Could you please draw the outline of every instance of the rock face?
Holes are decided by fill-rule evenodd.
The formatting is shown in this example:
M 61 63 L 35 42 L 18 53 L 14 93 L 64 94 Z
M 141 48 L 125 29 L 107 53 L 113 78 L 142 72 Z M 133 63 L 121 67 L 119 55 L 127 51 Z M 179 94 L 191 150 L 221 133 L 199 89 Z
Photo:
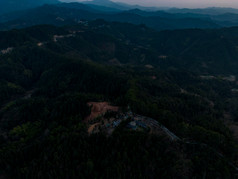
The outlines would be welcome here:
M 35 1 L 31 0 L 1 0 L 0 3 L 0 14 L 8 13 L 10 12 L 22 10 L 32 8 L 45 4 L 52 4 L 59 3 L 59 1 L 57 0 L 39 0 Z

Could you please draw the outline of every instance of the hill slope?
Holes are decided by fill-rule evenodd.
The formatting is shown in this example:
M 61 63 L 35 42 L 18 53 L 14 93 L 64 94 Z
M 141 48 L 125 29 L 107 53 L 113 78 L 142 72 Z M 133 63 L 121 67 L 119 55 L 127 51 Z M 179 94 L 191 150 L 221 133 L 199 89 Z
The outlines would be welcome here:
M 1 0 L 0 3 L 0 14 L 8 13 L 13 11 L 17 11 L 21 10 L 28 9 L 45 4 L 52 4 L 59 3 L 59 1 L 57 0 L 39 0 L 35 1 L 29 0 L 20 0 L 22 1 L 16 0 Z
M 208 19 L 204 19 L 189 17 L 184 17 L 180 18 L 168 16 L 169 17 L 161 17 L 157 15 L 153 16 L 146 16 L 128 11 L 117 12 L 111 13 L 98 11 L 88 6 L 82 5 L 75 6 L 75 4 L 71 5 L 67 4 L 61 4 L 59 5 L 48 5 L 24 12 L 22 14 L 2 16 L 0 21 L 9 21 L 0 25 L 0 29 L 3 30 L 15 28 L 21 28 L 39 24 L 45 24 L 62 25 L 76 23 L 81 20 L 90 20 L 103 19 L 109 21 L 126 22 L 136 24 L 145 24 L 148 26 L 157 30 L 172 29 L 197 28 L 217 28 L 220 26 Z
M 238 120 L 237 69 L 237 28 L 233 28 L 213 30 L 181 30 L 157 32 L 142 25 L 138 26 L 131 24 L 99 20 L 95 21 L 83 21 L 76 25 L 61 27 L 46 25 L 36 26 L 24 29 L 0 32 L 0 173 L 10 178 L 112 178 L 121 178 L 155 178 L 159 176 L 163 178 L 201 178 L 205 175 L 209 178 L 234 178 L 237 174 L 237 142 L 230 131 L 223 122 L 228 119 Z M 109 112 L 90 121 L 85 120 L 90 114 L 92 108 L 86 104 L 94 104 L 100 102 L 113 105 L 116 110 Z M 90 135 L 88 131 L 89 127 L 94 124 L 99 125 L 98 131 Z M 177 136 L 175 141 L 159 128 L 173 136 Z M 108 130 L 109 134 L 104 132 Z M 144 125 L 148 124 L 149 128 Z

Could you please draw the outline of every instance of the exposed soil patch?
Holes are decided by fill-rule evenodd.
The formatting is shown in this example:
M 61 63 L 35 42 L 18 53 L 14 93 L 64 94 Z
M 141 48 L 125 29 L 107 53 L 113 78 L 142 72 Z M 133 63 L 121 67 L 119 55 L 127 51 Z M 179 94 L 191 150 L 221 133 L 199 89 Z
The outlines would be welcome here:
M 91 110 L 91 114 L 85 119 L 85 121 L 89 121 L 94 119 L 105 114 L 108 111 L 112 111 L 117 112 L 119 111 L 119 107 L 117 106 L 112 106 L 108 104 L 110 103 L 106 102 L 88 102 L 90 103 L 86 103 L 90 106 L 92 106 Z
M 88 133 L 91 134 L 96 126 L 99 125 L 100 125 L 100 123 L 96 123 L 92 125 L 88 128 Z

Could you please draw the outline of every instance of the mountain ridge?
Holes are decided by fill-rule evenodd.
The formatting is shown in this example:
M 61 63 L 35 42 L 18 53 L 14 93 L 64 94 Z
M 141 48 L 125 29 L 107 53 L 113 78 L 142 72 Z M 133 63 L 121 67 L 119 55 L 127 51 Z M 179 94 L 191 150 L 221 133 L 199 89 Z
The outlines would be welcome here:
M 45 4 L 53 4 L 60 3 L 60 1 L 58 0 L 39 0 L 35 1 L 29 0 L 20 0 L 22 1 L 14 0 L 1 0 L 0 3 L 0 14 L 8 13 L 16 11 L 28 9 L 32 8 Z
M 7 16 L 2 16 L 2 23 L 5 19 L 5 23 L 1 24 L 1 30 L 15 28 L 27 27 L 28 26 L 40 24 L 48 24 L 52 23 L 54 25 L 65 25 L 71 23 L 77 23 L 81 20 L 90 20 L 103 19 L 108 21 L 112 21 L 125 22 L 136 24 L 144 24 L 150 27 L 158 30 L 173 29 L 198 28 L 218 28 L 221 26 L 207 18 L 201 18 L 186 17 L 186 16 L 178 18 L 176 16 L 166 13 L 162 12 L 158 12 L 154 14 L 151 12 L 143 12 L 146 14 L 152 14 L 150 15 L 146 15 L 138 13 L 133 13 L 133 11 L 127 11 L 111 12 L 111 13 L 95 10 L 91 7 L 85 6 L 86 5 L 76 4 L 79 6 L 75 6 L 75 4 L 60 4 L 58 5 L 47 5 L 36 8 L 32 10 L 28 10 L 27 12 L 23 12 L 23 16 L 16 16 L 15 19 L 11 18 L 7 23 Z M 157 13 L 164 14 L 164 16 L 159 17 Z M 58 19 L 61 18 L 61 21 Z

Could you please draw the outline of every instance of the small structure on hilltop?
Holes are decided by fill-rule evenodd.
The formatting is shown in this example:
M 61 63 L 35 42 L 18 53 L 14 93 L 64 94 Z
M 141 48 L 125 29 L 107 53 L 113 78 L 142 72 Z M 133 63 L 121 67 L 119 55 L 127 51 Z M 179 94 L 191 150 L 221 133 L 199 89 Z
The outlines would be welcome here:
M 137 128 L 136 122 L 134 121 L 130 121 L 132 122 L 128 123 L 127 128 L 134 130 L 138 129 Z
M 117 120 L 113 122 L 113 127 L 115 127 L 119 126 L 119 124 L 123 121 L 121 120 Z

